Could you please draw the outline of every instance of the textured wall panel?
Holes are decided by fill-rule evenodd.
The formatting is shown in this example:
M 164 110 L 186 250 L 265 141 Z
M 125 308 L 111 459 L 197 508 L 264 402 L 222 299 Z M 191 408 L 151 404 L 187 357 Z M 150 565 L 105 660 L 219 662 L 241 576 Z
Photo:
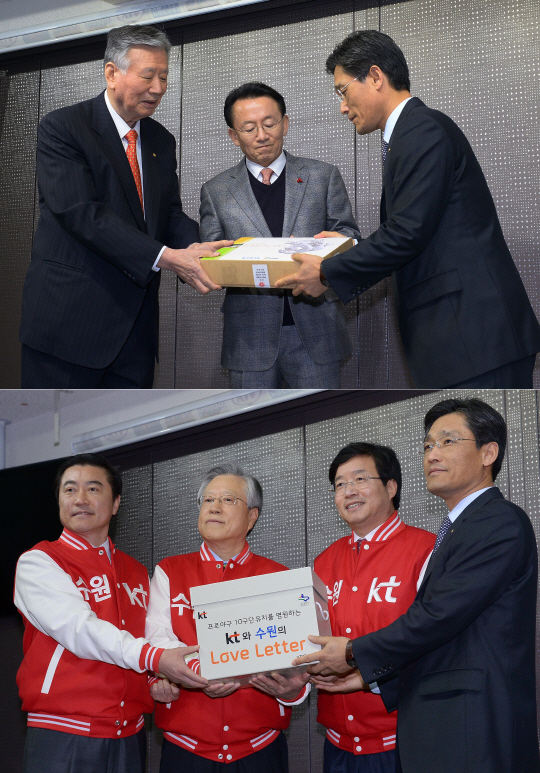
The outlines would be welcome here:
M 22 288 L 29 263 L 33 229 L 35 172 L 35 155 L 39 94 L 39 71 L 19 72 L 14 70 L 0 77 L 0 232 L 1 236 L 0 279 L 2 290 L 2 300 L 0 304 L 0 337 L 1 347 L 0 388 L 14 388 L 20 386 L 20 348 L 18 333 L 20 321 Z
M 120 508 L 112 523 L 111 536 L 118 548 L 135 558 L 145 566 L 151 576 L 155 565 L 153 551 L 152 484 L 152 466 L 148 466 L 130 469 L 122 473 L 123 489 Z
M 243 22 L 223 23 L 218 31 L 206 31 L 207 40 L 187 36 L 184 49 L 182 159 L 182 192 L 187 211 L 193 218 L 198 215 L 200 187 L 205 181 L 241 160 L 242 154 L 230 140 L 223 117 L 223 104 L 228 91 L 244 82 L 262 79 L 284 95 L 291 122 L 285 146 L 293 154 L 321 159 L 339 166 L 353 205 L 355 200 L 355 136 L 353 128 L 340 116 L 338 103 L 333 93 L 331 77 L 325 74 L 325 61 L 333 46 L 352 30 L 352 2 L 344 0 L 332 4 L 332 15 L 321 19 L 307 9 L 288 8 L 286 16 L 274 13 L 264 23 L 247 25 Z M 222 332 L 221 297 L 213 294 L 210 298 L 197 296 L 188 288 L 181 288 L 180 292 L 186 302 L 179 314 L 178 339 L 180 343 L 183 331 L 190 331 L 184 338 L 194 342 L 193 348 L 188 344 L 177 349 L 177 387 L 226 385 L 226 373 L 219 365 Z M 343 367 L 343 386 L 357 386 L 357 358 L 354 354 Z M 347 311 L 349 333 L 356 340 L 356 312 L 353 303 Z

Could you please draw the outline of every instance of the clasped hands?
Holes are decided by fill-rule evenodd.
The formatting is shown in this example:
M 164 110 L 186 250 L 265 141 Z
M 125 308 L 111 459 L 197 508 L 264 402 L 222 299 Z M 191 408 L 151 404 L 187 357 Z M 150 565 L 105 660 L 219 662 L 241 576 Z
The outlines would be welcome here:
M 233 681 L 209 684 L 208 680 L 197 674 L 188 666 L 185 660 L 185 656 L 198 652 L 199 645 L 187 647 L 181 647 L 165 650 L 162 655 L 159 662 L 159 674 L 162 678 L 150 685 L 150 691 L 153 698 L 159 702 L 170 703 L 178 698 L 180 694 L 180 685 L 192 689 L 196 688 L 201 689 L 211 698 L 224 697 L 233 693 L 240 687 L 239 683 Z M 310 678 L 310 674 L 306 672 L 291 676 L 285 676 L 274 672 L 270 675 L 258 674 L 252 677 L 249 684 L 267 694 L 285 700 L 294 700 Z
M 337 693 L 355 692 L 361 690 L 369 691 L 369 687 L 364 682 L 358 669 L 351 669 L 345 659 L 346 644 L 350 640 L 346 637 L 332 637 L 308 636 L 311 642 L 322 645 L 321 650 L 296 658 L 292 661 L 292 665 L 313 664 L 308 667 L 308 671 L 311 675 L 311 682 L 318 688 L 328 692 Z

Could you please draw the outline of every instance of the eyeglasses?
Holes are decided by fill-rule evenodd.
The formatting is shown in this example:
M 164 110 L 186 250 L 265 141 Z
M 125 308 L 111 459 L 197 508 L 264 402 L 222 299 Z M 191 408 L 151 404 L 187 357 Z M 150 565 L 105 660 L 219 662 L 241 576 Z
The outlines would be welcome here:
M 233 129 L 238 133 L 243 134 L 248 137 L 255 137 L 261 127 L 264 131 L 272 133 L 276 128 L 283 120 L 284 116 L 282 116 L 278 121 L 270 120 L 266 121 L 259 125 L 244 129 Z
M 241 498 L 228 495 L 224 496 L 218 497 L 207 496 L 199 498 L 198 503 L 199 506 L 205 505 L 212 506 L 216 500 L 221 504 L 225 506 L 234 506 L 237 501 L 243 501 L 247 506 L 247 502 Z
M 430 443 L 424 443 L 422 449 L 418 453 L 422 456 L 429 454 L 436 447 L 442 451 L 448 450 L 454 446 L 457 442 L 464 441 L 476 442 L 475 439 L 466 438 L 462 438 L 446 437 L 441 440 Z
M 335 495 L 336 497 L 345 495 L 349 485 L 353 485 L 358 490 L 365 488 L 369 485 L 369 480 L 381 480 L 381 477 L 371 476 L 359 476 L 351 481 L 343 481 L 337 483 L 329 489 L 329 492 Z
M 359 79 L 359 76 L 350 81 L 346 85 L 341 88 L 337 87 L 335 87 L 335 93 L 341 103 L 345 98 L 345 93 L 346 89 L 350 86 L 351 83 Z

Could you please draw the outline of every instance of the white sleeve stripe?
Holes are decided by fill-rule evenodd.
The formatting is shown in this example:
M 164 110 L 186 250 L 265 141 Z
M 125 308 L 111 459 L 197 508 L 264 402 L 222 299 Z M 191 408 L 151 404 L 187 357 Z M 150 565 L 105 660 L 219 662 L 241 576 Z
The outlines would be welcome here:
M 51 658 L 45 677 L 41 690 L 41 694 L 48 694 L 49 692 L 52 681 L 61 656 L 65 649 L 62 645 L 58 644 Z

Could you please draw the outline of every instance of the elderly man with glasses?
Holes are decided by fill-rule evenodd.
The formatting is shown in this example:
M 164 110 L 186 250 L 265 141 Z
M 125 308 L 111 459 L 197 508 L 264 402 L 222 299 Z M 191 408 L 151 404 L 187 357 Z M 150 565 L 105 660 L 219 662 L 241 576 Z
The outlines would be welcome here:
M 282 149 L 289 125 L 284 98 L 274 89 L 262 83 L 246 83 L 231 91 L 225 101 L 224 114 L 231 140 L 245 154 L 239 164 L 221 173 L 203 185 L 201 193 L 200 228 L 203 239 L 237 239 L 241 237 L 307 237 L 333 235 L 360 237 L 342 177 L 336 166 L 317 160 L 295 157 Z M 228 288 L 223 307 L 224 325 L 221 365 L 229 369 L 231 387 L 278 388 L 282 386 L 340 388 L 340 363 L 351 351 L 342 304 L 332 290 L 317 299 L 293 298 L 289 290 L 250 288 Z
M 401 486 L 401 468 L 395 452 L 389 447 L 359 442 L 348 445 L 337 454 L 329 469 L 332 496 L 339 514 L 352 531 L 328 547 L 314 562 L 315 571 L 327 586 L 331 626 L 334 635 L 354 638 L 387 625 L 406 611 L 415 598 L 418 580 L 433 548 L 435 537 L 432 533 L 405 524 L 398 514 Z M 318 687 L 318 721 L 327 728 L 324 753 L 324 773 L 395 773 L 396 713 L 388 713 L 379 692 L 367 690 L 342 694 L 327 692 L 328 680 L 324 676 L 313 679 Z
M 287 678 L 278 674 L 253 677 L 250 686 L 241 687 L 235 682 L 210 684 L 199 673 L 199 657 L 188 655 L 183 675 L 174 684 L 165 679 L 156 680 L 150 688 L 156 701 L 155 723 L 165 731 L 160 773 L 176 773 L 181 770 L 197 773 L 218 773 L 226 762 L 228 773 L 288 773 L 287 742 L 282 732 L 289 724 L 292 705 L 302 702 L 309 690 L 307 674 Z M 198 526 L 203 542 L 199 552 L 169 557 L 158 563 L 151 584 L 146 633 L 154 645 L 165 649 L 197 645 L 196 629 L 190 602 L 190 587 L 287 570 L 285 566 L 251 552 L 246 538 L 258 519 L 262 505 L 262 490 L 258 481 L 235 465 L 225 464 L 211 469 L 203 479 L 198 496 L 200 508 Z
M 415 599 L 407 612 L 380 630 L 355 637 L 312 638 L 326 647 L 316 654 L 318 663 L 312 667 L 313 673 L 343 675 L 329 689 L 362 689 L 365 683 L 377 683 L 388 710 L 398 708 L 398 748 L 401 773 L 467 773 L 476 770 L 486 773 L 539 773 L 540 767 L 536 714 L 535 659 L 537 578 L 537 547 L 532 525 L 525 511 L 507 500 L 493 484 L 504 459 L 507 433 L 504 418 L 489 405 L 476 398 L 443 400 L 430 409 L 424 418 L 425 438 L 421 451 L 428 491 L 444 500 L 449 511 L 442 522 L 433 551 Z M 303 663 L 315 658 L 308 656 L 296 660 Z

